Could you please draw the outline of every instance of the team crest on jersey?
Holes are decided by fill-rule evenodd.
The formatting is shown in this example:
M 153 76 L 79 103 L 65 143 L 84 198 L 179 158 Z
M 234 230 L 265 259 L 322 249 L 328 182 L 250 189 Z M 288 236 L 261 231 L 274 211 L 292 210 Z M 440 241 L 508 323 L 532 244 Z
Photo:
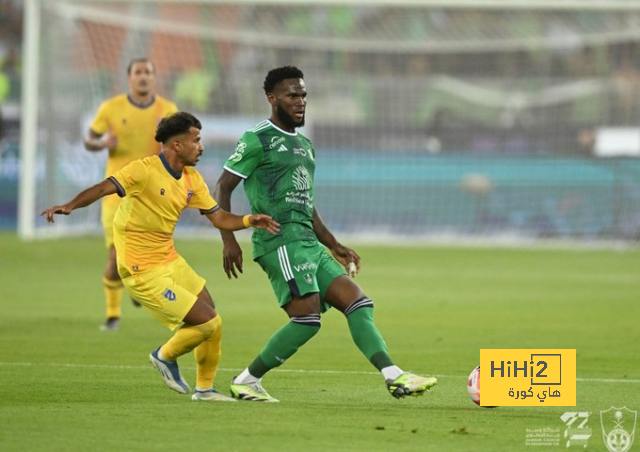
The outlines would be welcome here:
M 165 195 L 165 190 L 166 189 L 162 188 L 160 190 L 160 195 L 163 196 Z
M 189 204 L 191 200 L 194 193 L 193 190 L 189 189 L 187 194 L 186 203 Z
M 238 162 L 242 160 L 243 154 L 247 146 L 247 144 L 243 142 L 238 142 L 238 143 L 233 154 L 229 157 L 229 160 L 234 162 Z
M 306 168 L 302 166 L 298 166 L 295 170 L 292 177 L 292 181 L 296 189 L 300 191 L 305 191 L 310 190 L 311 186 L 311 178 L 309 173 Z
M 176 293 L 169 289 L 166 289 L 163 293 L 164 298 L 165 298 L 169 301 L 175 301 L 176 299 Z

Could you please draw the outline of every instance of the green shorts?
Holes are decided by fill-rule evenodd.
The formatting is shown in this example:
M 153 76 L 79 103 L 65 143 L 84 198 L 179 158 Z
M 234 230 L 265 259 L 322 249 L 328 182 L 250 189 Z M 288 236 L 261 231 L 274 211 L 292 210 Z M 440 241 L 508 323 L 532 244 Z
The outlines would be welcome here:
M 284 245 L 273 251 L 256 259 L 256 261 L 268 275 L 275 294 L 281 307 L 290 302 L 293 296 L 302 296 L 312 293 L 319 293 L 322 304 L 322 313 L 331 307 L 323 301 L 327 290 L 332 281 L 339 276 L 346 274 L 342 266 L 328 253 L 323 245 L 315 241 L 298 241 Z

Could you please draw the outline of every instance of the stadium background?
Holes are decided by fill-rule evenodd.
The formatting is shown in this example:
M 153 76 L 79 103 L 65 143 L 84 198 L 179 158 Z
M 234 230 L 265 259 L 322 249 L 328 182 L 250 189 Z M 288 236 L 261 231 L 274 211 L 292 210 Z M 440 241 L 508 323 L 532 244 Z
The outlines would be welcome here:
M 511 7 L 498 8 L 495 1 L 464 7 L 466 2 L 353 2 L 341 5 L 331 2 L 172 2 L 29 1 L 38 5 L 36 80 L 26 84 L 37 93 L 37 104 L 22 106 L 37 127 L 34 156 L 23 160 L 33 171 L 33 177 L 22 179 L 24 214 L 21 231 L 25 237 L 96 232 L 97 206 L 54 228 L 46 227 L 36 215 L 43 207 L 66 198 L 88 184 L 100 180 L 105 156 L 88 154 L 82 149 L 81 136 L 102 99 L 126 90 L 125 68 L 132 56 L 147 55 L 156 63 L 160 92 L 203 119 L 207 151 L 199 167 L 212 185 L 241 133 L 269 113 L 260 86 L 267 70 L 279 64 L 294 63 L 304 70 L 310 94 L 305 132 L 315 141 L 319 161 L 316 204 L 334 230 L 365 240 L 441 240 L 523 241 L 555 239 L 592 243 L 603 240 L 633 243 L 640 235 L 640 72 L 640 12 L 628 2 L 610 2 L 610 7 L 591 8 L 589 0 L 568 8 L 548 2 L 509 2 Z M 15 138 L 4 137 L 0 177 L 3 227 L 15 228 L 20 158 Z M 181 227 L 199 229 L 207 226 L 191 216 Z M 236 196 L 234 209 L 244 210 L 243 196 Z
M 640 319 L 638 264 L 638 157 L 634 157 L 638 123 L 638 1 L 575 0 L 345 1 L 251 1 L 187 3 L 43 0 L 0 0 L 0 96 L 5 127 L 0 149 L 0 247 L 2 270 L 0 306 L 0 451 L 174 451 L 178 449 L 240 451 L 532 451 L 605 451 L 606 433 L 598 412 L 616 406 L 638 411 Z M 318 146 L 318 206 L 328 224 L 363 257 L 363 268 L 356 280 L 376 302 L 376 321 L 396 361 L 401 367 L 439 378 L 438 387 L 425 397 L 397 400 L 389 396 L 379 376 L 353 345 L 342 315 L 331 311 L 322 318 L 322 332 L 264 382 L 281 404 L 196 404 L 164 387 L 146 356 L 169 335 L 149 314 L 125 301 L 120 331 L 105 335 L 96 328 L 104 320 L 101 278 L 105 252 L 96 210 L 79 210 L 70 218 L 59 218 L 57 230 L 36 222 L 38 210 L 102 179 L 104 156 L 84 152 L 80 139 L 101 99 L 126 89 L 125 68 L 130 57 L 148 54 L 158 65 L 159 91 L 204 118 L 207 153 L 199 167 L 213 183 L 242 130 L 269 114 L 260 86 L 268 68 L 291 61 L 304 69 L 310 92 L 307 132 Z M 201 240 L 219 235 L 197 217 L 190 218 L 176 241 L 180 252 L 206 280 L 225 321 L 224 353 L 215 385 L 223 392 L 286 317 L 275 308 L 269 284 L 258 266 L 247 261 L 240 280 L 227 281 L 220 265 L 221 242 Z M 485 411 L 468 400 L 465 377 L 478 364 L 480 349 L 560 348 L 578 351 L 576 407 L 505 407 Z M 22 12 L 36 7 L 34 35 L 22 34 Z M 194 382 L 194 360 L 186 356 L 180 364 L 186 379 Z M 20 240 L 14 230 L 19 222 L 22 237 L 70 236 L 54 240 Z M 588 423 L 567 424 L 561 417 L 569 411 Z M 537 246 L 499 246 L 501 241 Z M 249 243 L 241 241 L 245 257 L 250 254 Z M 388 242 L 407 239 L 411 247 Z M 237 211 L 246 209 L 237 193 Z

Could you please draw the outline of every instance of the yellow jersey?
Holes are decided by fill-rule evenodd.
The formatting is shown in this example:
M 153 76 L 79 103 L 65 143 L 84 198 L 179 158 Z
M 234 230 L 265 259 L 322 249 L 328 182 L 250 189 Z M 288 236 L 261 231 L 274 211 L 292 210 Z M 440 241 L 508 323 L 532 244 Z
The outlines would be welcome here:
M 153 99 L 148 105 L 139 105 L 133 102 L 128 94 L 121 94 L 105 101 L 101 104 L 93 121 L 89 128 L 101 136 L 108 132 L 116 136 L 118 140 L 117 148 L 109 149 L 109 156 L 105 176 L 108 177 L 132 161 L 159 153 L 161 149 L 160 144 L 156 142 L 154 138 L 159 121 L 166 116 L 178 111 L 177 106 L 172 102 L 156 94 Z
M 108 178 L 116 187 L 117 193 L 123 200 L 115 216 L 113 228 L 114 234 L 114 242 L 118 258 L 118 271 L 123 279 L 133 273 L 157 268 L 176 260 L 179 256 L 174 246 L 173 235 L 177 223 L 182 211 L 188 207 L 197 208 L 203 214 L 212 213 L 219 209 L 200 173 L 194 167 L 185 167 L 181 173 L 175 173 L 168 164 L 163 153 L 134 161 Z

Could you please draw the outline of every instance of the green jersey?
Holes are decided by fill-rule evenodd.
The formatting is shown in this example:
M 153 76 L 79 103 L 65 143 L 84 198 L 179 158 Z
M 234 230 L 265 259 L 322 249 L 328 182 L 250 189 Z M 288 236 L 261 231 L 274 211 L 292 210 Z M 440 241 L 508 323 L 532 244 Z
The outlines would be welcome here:
M 244 133 L 238 142 L 235 151 L 229 158 L 223 168 L 228 171 L 244 179 L 244 188 L 253 213 L 262 213 L 270 215 L 281 224 L 281 231 L 275 236 L 264 230 L 254 229 L 252 237 L 254 259 L 272 251 L 288 243 L 301 240 L 317 240 L 313 227 L 313 213 L 315 154 L 311 141 L 300 133 L 289 133 L 279 128 L 270 121 L 266 120 L 259 123 L 252 129 Z

